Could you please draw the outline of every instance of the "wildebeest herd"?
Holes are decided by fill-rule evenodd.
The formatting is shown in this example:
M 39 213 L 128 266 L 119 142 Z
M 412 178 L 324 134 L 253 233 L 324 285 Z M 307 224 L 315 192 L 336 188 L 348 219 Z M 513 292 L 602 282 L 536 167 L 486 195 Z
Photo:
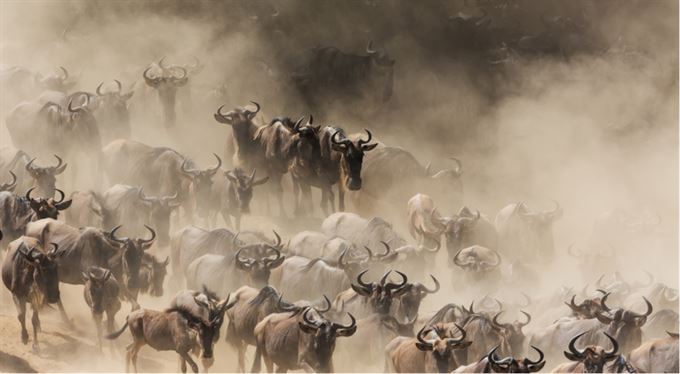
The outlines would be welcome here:
M 196 146 L 212 164 L 200 164 L 176 147 L 147 144 L 135 138 L 128 101 L 141 90 L 156 95 L 162 125 L 171 136 L 178 125 L 177 111 L 192 112 L 191 85 L 203 66 L 198 57 L 190 64 L 172 64 L 163 56 L 138 68 L 141 87 L 126 90 L 119 79 L 99 83 L 93 91 L 75 90 L 80 82 L 62 66 L 55 75 L 43 76 L 18 66 L 2 71 L 3 80 L 35 88 L 17 92 L 4 122 L 12 145 L 0 149 L 0 242 L 3 248 L 2 279 L 18 312 L 21 336 L 4 336 L 40 351 L 41 313 L 56 304 L 63 324 L 79 328 L 102 349 L 126 341 L 125 353 L 117 352 L 127 371 L 136 370 L 143 346 L 179 354 L 179 370 L 208 371 L 225 351 L 234 356 L 230 370 L 246 372 L 303 370 L 310 372 L 356 371 L 413 372 L 678 372 L 678 290 L 643 269 L 636 273 L 618 271 L 614 257 L 629 252 L 632 245 L 653 235 L 660 220 L 652 214 L 644 217 L 617 210 L 605 212 L 594 222 L 590 236 L 564 249 L 556 246 L 553 229 L 570 210 L 554 200 L 539 210 L 535 202 L 509 201 L 495 213 L 462 204 L 452 207 L 437 200 L 441 192 L 459 202 L 464 194 L 464 157 L 443 156 L 448 167 L 438 170 L 420 163 L 411 150 L 389 144 L 369 122 L 355 133 L 337 124 L 321 123 L 310 113 L 278 113 L 269 120 L 263 119 L 264 102 L 224 103 L 213 109 L 211 126 L 227 131 L 225 151 Z M 337 94 L 375 107 L 391 100 L 395 60 L 368 41 L 362 54 L 350 54 L 333 47 L 313 48 L 308 63 L 290 74 L 290 82 L 312 109 Z M 512 47 L 528 54 L 569 53 L 573 39 L 554 41 L 554 35 L 580 34 L 584 20 L 542 17 L 546 32 L 517 38 Z M 495 41 L 472 37 L 494 27 L 488 17 L 460 13 L 451 18 L 451 29 L 490 44 Z M 563 261 L 559 254 L 569 254 L 582 273 L 559 289 L 544 270 L 550 262 Z M 82 286 L 81 306 L 91 311 L 92 321 L 76 321 L 68 315 L 79 306 L 63 303 L 60 286 L 64 284 Z M 517 56 L 505 43 L 491 64 L 511 64 Z M 151 308 L 143 301 L 157 297 L 165 308 Z M 383 214 L 385 206 L 399 207 L 400 217 Z M 26 320 L 28 305 L 32 310 L 30 335 Z M 548 293 L 533 292 L 543 282 Z M 645 275 L 645 282 L 630 280 Z

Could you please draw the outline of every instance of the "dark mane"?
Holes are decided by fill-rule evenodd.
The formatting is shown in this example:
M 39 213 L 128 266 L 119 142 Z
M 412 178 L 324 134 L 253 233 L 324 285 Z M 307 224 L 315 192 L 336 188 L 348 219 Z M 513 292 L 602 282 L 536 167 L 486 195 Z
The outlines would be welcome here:
M 252 306 L 258 306 L 267 300 L 274 298 L 278 298 L 278 292 L 274 288 L 270 286 L 266 286 L 260 290 L 257 296 L 251 300 L 248 304 Z

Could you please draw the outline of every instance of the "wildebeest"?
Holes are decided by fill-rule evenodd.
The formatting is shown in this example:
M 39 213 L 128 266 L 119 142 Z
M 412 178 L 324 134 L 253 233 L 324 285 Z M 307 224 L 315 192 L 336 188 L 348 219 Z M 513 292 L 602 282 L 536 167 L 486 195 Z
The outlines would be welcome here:
M 35 158 L 32 159 L 26 164 L 25 169 L 33 180 L 33 186 L 35 187 L 36 193 L 39 197 L 46 198 L 54 196 L 55 192 L 56 176 L 64 172 L 68 164 L 64 163 L 60 157 L 55 154 L 54 156 L 58 162 L 57 166 L 41 167 L 34 164 Z
M 104 268 L 92 266 L 85 272 L 83 272 L 84 283 L 85 282 L 83 291 L 85 300 L 91 311 L 93 319 L 95 323 L 97 332 L 97 338 L 100 349 L 102 348 L 102 322 L 103 314 L 106 313 L 107 317 L 106 329 L 108 334 L 112 333 L 114 329 L 115 319 L 115 315 L 121 308 L 121 303 L 119 299 L 120 288 L 117 280 L 112 275 L 111 271 Z
M 536 347 L 532 347 L 539 355 L 538 360 L 532 360 L 526 357 L 520 360 L 510 356 L 501 359 L 495 354 L 500 346 L 495 346 L 486 357 L 475 363 L 457 368 L 453 373 L 529 373 L 541 371 L 545 364 L 544 355 L 542 351 Z
M 248 345 L 257 345 L 254 329 L 256 325 L 268 315 L 273 313 L 294 312 L 300 312 L 302 307 L 288 304 L 282 300 L 282 294 L 280 294 L 272 287 L 266 286 L 259 290 L 244 285 L 232 294 L 235 303 L 234 307 L 227 312 L 230 320 L 227 329 L 227 342 L 237 350 L 238 358 L 237 370 L 241 372 L 245 371 L 245 351 Z M 324 299 L 326 304 L 325 309 L 316 309 L 317 313 L 325 313 L 331 308 L 330 301 L 324 295 Z M 259 362 L 254 362 L 252 366 L 260 365 L 259 358 L 255 359 Z
M 5 191 L 0 193 L 0 228 L 5 234 L 5 240 L 12 240 L 17 238 L 23 234 L 28 223 L 45 218 L 57 218 L 60 211 L 64 210 L 70 207 L 72 200 L 64 200 L 65 196 L 62 190 L 56 190 L 62 196 L 58 201 L 53 198 L 44 199 L 40 198 L 35 199 L 31 197 L 32 188 L 27 191 L 25 196 L 18 196 L 10 192 Z
M 580 351 L 576 347 L 576 341 L 587 332 L 584 332 L 572 338 L 568 346 L 569 350 L 564 352 L 565 357 L 573 362 L 559 365 L 552 370 L 552 372 L 559 373 L 602 373 L 606 364 L 618 358 L 619 345 L 616 339 L 607 333 L 603 333 L 610 341 L 612 345 L 612 349 L 608 352 L 602 346 L 596 345 L 589 345 Z
M 469 318 L 464 326 L 466 330 L 470 335 L 472 343 L 468 351 L 469 357 L 482 357 L 498 344 L 500 347 L 500 354 L 518 357 L 524 354 L 524 346 L 525 336 L 523 329 L 531 320 L 531 316 L 527 313 L 522 311 L 526 319 L 525 323 L 517 320 L 511 323 L 500 323 L 499 318 L 502 313 L 502 311 L 495 314 L 492 318 L 484 313 L 478 313 Z
M 100 194 L 91 190 L 89 191 L 76 191 L 71 194 L 70 198 L 72 201 L 71 207 L 65 212 L 65 220 L 67 224 L 76 227 L 93 227 L 104 228 L 104 222 L 112 222 L 111 212 L 105 209 L 104 205 L 103 198 Z
M 351 324 L 343 325 L 331 321 L 323 317 L 318 312 L 312 320 L 310 313 L 314 308 L 308 307 L 302 311 L 270 314 L 257 324 L 254 330 L 257 344 L 257 349 L 253 372 L 259 372 L 259 355 L 264 361 L 269 373 L 273 371 L 273 364 L 277 365 L 277 372 L 286 372 L 290 370 L 304 369 L 309 372 L 333 372 L 332 356 L 334 352 L 336 337 L 347 337 L 353 335 L 356 331 L 356 319 L 350 313 Z
M 59 267 L 56 260 L 64 253 L 58 251 L 58 245 L 52 243 L 52 249 L 48 251 L 44 248 L 44 243 L 37 239 L 23 236 L 10 243 L 2 264 L 2 279 L 5 286 L 11 293 L 18 313 L 18 318 L 21 325 L 21 339 L 23 344 L 27 344 L 29 338 L 25 323 L 26 303 L 30 303 L 33 311 L 32 317 L 33 335 L 33 350 L 39 350 L 38 335 L 40 328 L 39 311 L 43 303 L 56 303 L 60 301 L 59 284 Z
M 179 306 L 162 311 L 158 311 L 147 309 L 140 309 L 132 312 L 127 316 L 126 321 L 122 328 L 118 331 L 106 336 L 107 339 L 114 339 L 120 336 L 128 326 L 133 337 L 133 342 L 127 346 L 126 363 L 126 371 L 129 371 L 129 365 L 132 361 L 133 368 L 137 373 L 137 355 L 140 349 L 147 344 L 156 350 L 163 351 L 176 351 L 180 357 L 181 372 L 186 372 L 187 361 L 193 372 L 198 373 L 198 367 L 188 353 L 195 352 L 199 344 L 202 351 L 202 358 L 206 369 L 212 364 L 213 356 L 214 335 L 218 332 L 223 320 L 224 314 L 228 307 L 229 297 L 220 303 L 211 319 L 203 319 L 194 315 L 186 308 Z
M 327 100 L 337 100 L 346 103 L 361 103 L 365 106 L 376 109 L 391 98 L 393 89 L 393 72 L 395 60 L 391 58 L 384 52 L 373 50 L 372 42 L 368 42 L 364 55 L 347 54 L 334 47 L 318 47 L 310 50 L 308 58 L 291 76 L 293 85 L 301 95 L 306 104 L 314 109 L 322 109 Z
M 0 186 L 0 192 L 13 192 L 15 189 L 17 185 L 17 180 L 16 173 L 15 175 L 12 171 L 8 171 L 12 178 L 12 181 L 7 183 L 1 183 Z
M 180 204 L 177 191 L 173 195 L 153 197 L 146 196 L 142 188 L 125 185 L 116 184 L 104 192 L 102 196 L 104 211 L 108 213 L 103 223 L 103 228 L 110 229 L 118 225 L 124 225 L 132 228 L 125 231 L 130 235 L 138 235 L 142 233 L 138 230 L 145 225 L 150 225 L 156 228 L 159 238 L 159 245 L 164 246 L 169 243 L 170 217 L 172 213 Z
M 194 260 L 206 254 L 227 255 L 235 253 L 236 251 L 233 246 L 235 234 L 229 230 L 223 228 L 211 230 L 203 229 L 192 225 L 183 228 L 174 233 L 171 239 L 170 248 L 170 252 L 172 276 L 176 283 L 180 282 L 181 277 L 185 275 L 188 267 Z M 240 245 L 246 244 L 243 241 L 235 240 Z
M 416 338 L 398 337 L 392 340 L 385 348 L 385 365 L 384 372 L 411 373 L 419 372 L 440 373 L 448 373 L 455 369 L 463 363 L 458 361 L 454 351 L 464 349 L 470 345 L 471 341 L 465 341 L 467 335 L 465 330 L 457 324 L 439 324 L 432 326 L 425 326 L 417 333 Z M 461 333 L 461 338 L 453 338 L 454 333 L 450 330 L 455 326 Z
M 496 250 L 476 245 L 460 249 L 453 257 L 451 262 L 463 270 L 460 276 L 465 284 L 475 283 L 483 289 L 495 290 L 501 280 L 501 270 L 500 272 L 501 257 Z
M 287 244 L 287 253 L 290 255 L 295 255 L 311 259 L 316 258 L 321 258 L 332 263 L 337 262 L 341 254 L 347 250 L 352 256 L 358 251 L 352 243 L 341 237 L 332 237 L 318 231 L 303 230 L 292 236 Z
M 343 238 L 354 244 L 356 248 L 362 248 L 367 247 L 371 249 L 384 247 L 383 242 L 387 243 L 392 248 L 399 248 L 408 244 L 394 229 L 392 224 L 379 217 L 374 217 L 368 220 L 354 213 L 338 212 L 327 217 L 322 223 L 321 228 L 323 233 L 330 237 L 338 236 Z
M 167 272 L 167 266 L 170 260 L 168 255 L 163 261 L 158 260 L 155 256 L 144 252 L 142 259 L 142 263 L 140 268 L 138 288 L 140 293 L 147 293 L 154 297 L 162 297 L 164 292 L 163 285 Z
M 562 216 L 562 209 L 556 201 L 555 207 L 552 211 L 536 212 L 532 211 L 523 203 L 510 204 L 499 211 L 495 219 L 495 224 L 498 235 L 499 251 L 506 257 L 527 263 L 546 262 L 554 257 L 553 223 Z
M 493 250 L 498 250 L 498 240 L 495 226 L 486 216 L 477 211 L 474 214 L 468 207 L 464 206 L 456 214 L 451 217 L 443 217 L 433 216 L 433 222 L 444 230 L 446 241 L 446 247 L 449 254 L 449 259 L 453 260 L 455 254 L 464 248 L 477 245 Z
M 377 147 L 378 143 L 370 143 L 372 139 L 372 133 L 366 129 L 367 139 L 362 139 L 355 136 L 349 138 L 342 128 L 327 126 L 319 130 L 321 162 L 317 174 L 317 179 L 322 191 L 322 208 L 326 203 L 330 208 L 330 212 L 335 211 L 334 198 L 331 187 L 338 184 L 338 210 L 342 212 L 345 208 L 345 190 L 356 191 L 362 189 L 362 166 L 365 153 L 371 151 Z
M 186 272 L 187 287 L 195 289 L 204 285 L 218 293 L 223 294 L 229 290 L 244 285 L 249 285 L 257 287 L 261 287 L 268 284 L 271 270 L 281 265 L 285 258 L 281 253 L 281 237 L 275 232 L 277 241 L 274 245 L 264 242 L 243 245 L 239 244 L 235 235 L 231 242 L 236 253 L 229 253 L 224 255 L 206 254 L 197 258 L 188 265 Z
M 198 170 L 193 162 L 178 152 L 168 147 L 152 147 L 139 142 L 119 139 L 108 144 L 103 150 L 103 164 L 111 184 L 120 183 L 135 186 L 143 187 L 145 192 L 157 196 L 172 196 L 177 193 L 177 199 L 182 201 L 185 212 L 189 219 L 193 218 L 195 205 L 209 192 L 213 176 L 221 165 L 221 159 L 215 155 L 218 164 L 216 167 Z
M 115 79 L 117 90 L 102 90 L 104 82 L 100 83 L 96 89 L 97 99 L 99 102 L 99 106 L 95 114 L 100 127 L 102 138 L 106 144 L 107 143 L 118 138 L 127 139 L 131 137 L 130 116 L 127 101 L 133 96 L 134 92 L 132 90 L 124 94 L 122 92 L 122 85 L 120 81 Z
M 163 125 L 168 129 L 173 128 L 176 124 L 176 98 L 177 90 L 188 83 L 189 78 L 187 70 L 183 67 L 175 65 L 165 66 L 163 62 L 165 58 L 161 58 L 157 64 L 154 64 L 145 69 L 142 75 L 147 85 L 155 89 L 158 94 L 159 103 L 162 109 L 163 117 L 162 116 Z
M 213 226 L 216 224 L 217 213 L 220 213 L 226 224 L 240 231 L 241 215 L 250 213 L 250 205 L 253 195 L 253 188 L 267 182 L 270 177 L 265 177 L 255 180 L 256 170 L 254 168 L 249 176 L 241 168 L 234 168 L 233 170 L 225 171 L 223 175 L 216 175 L 216 179 L 211 188 L 211 195 L 213 198 L 209 201 L 211 209 L 208 214 L 212 216 L 210 220 Z M 231 216 L 234 218 L 234 225 L 232 226 Z
M 630 352 L 629 359 L 629 363 L 639 372 L 643 372 L 650 373 L 655 372 L 662 373 L 669 373 L 678 372 L 679 368 L 679 361 L 678 334 L 668 332 L 669 337 L 651 340 L 644 343 L 637 348 Z
M 432 199 L 429 195 L 418 193 L 409 199 L 407 204 L 408 226 L 410 235 L 421 245 L 427 245 L 432 247 L 431 242 L 438 243 L 443 230 L 435 221 L 441 217 L 436 217 L 436 208 Z
M 398 299 L 401 295 L 407 292 L 408 278 L 403 272 L 396 271 L 402 278 L 402 283 L 395 283 L 386 281 L 392 271 L 388 269 L 378 282 L 365 283 L 362 278 L 369 270 L 364 270 L 356 277 L 356 283 L 351 283 L 351 288 L 337 295 L 333 303 L 335 313 L 351 312 L 362 318 L 373 313 L 384 315 L 390 314 L 391 309 L 394 301 Z
M 425 166 L 421 165 L 413 155 L 402 148 L 385 146 L 368 153 L 364 161 L 361 172 L 363 183 L 361 190 L 353 196 L 354 205 L 366 214 L 375 214 L 379 212 L 383 212 L 393 204 L 402 204 L 417 193 L 425 193 L 437 201 L 449 201 L 453 198 L 458 200 L 463 194 L 461 161 L 454 158 L 455 167 L 434 172 L 429 165 Z

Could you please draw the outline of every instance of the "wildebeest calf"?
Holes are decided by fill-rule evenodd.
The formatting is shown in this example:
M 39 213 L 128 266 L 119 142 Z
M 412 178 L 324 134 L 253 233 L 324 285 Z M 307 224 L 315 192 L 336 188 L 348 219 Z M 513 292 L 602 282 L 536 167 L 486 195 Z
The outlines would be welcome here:
M 97 331 L 97 338 L 100 349 L 102 348 L 102 322 L 103 314 L 107 313 L 107 333 L 112 333 L 114 328 L 115 315 L 121 308 L 121 303 L 119 299 L 120 288 L 117 280 L 112 275 L 111 271 L 102 267 L 91 266 L 87 272 L 83 272 L 83 277 L 85 281 L 84 290 L 84 297 L 87 304 L 90 308 Z

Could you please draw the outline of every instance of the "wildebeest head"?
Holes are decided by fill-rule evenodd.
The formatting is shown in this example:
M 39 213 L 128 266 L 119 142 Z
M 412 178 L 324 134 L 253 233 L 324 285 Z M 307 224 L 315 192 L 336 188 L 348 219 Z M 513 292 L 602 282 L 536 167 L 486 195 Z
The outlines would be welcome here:
M 590 345 L 579 351 L 575 345 L 576 341 L 587 332 L 583 332 L 572 339 L 569 344 L 569 351 L 564 351 L 565 357 L 571 361 L 580 362 L 584 365 L 585 372 L 592 373 L 599 373 L 603 372 L 604 364 L 617 358 L 617 353 L 619 348 L 619 344 L 616 339 L 607 333 L 604 333 L 611 342 L 612 344 L 612 351 L 606 351 L 602 346 Z
M 371 62 L 371 67 L 370 69 L 373 74 L 369 75 L 370 79 L 374 81 L 378 87 L 384 84 L 384 87 L 381 98 L 383 102 L 387 102 L 391 98 L 393 91 L 393 75 L 395 60 L 390 57 L 387 53 L 381 51 L 377 51 L 372 48 L 372 40 L 367 44 L 366 52 Z
M 237 268 L 247 273 L 250 280 L 250 284 L 255 287 L 262 287 L 267 285 L 268 283 L 271 270 L 281 265 L 286 258 L 281 252 L 282 245 L 280 236 L 274 231 L 277 242 L 273 245 L 264 242 L 255 244 L 244 245 L 240 245 L 238 239 L 238 234 L 233 237 L 233 246 L 237 251 L 234 258 L 235 262 Z M 242 253 L 248 253 L 249 257 L 242 256 Z
M 71 206 L 72 200 L 71 199 L 64 201 L 65 196 L 64 192 L 58 189 L 54 189 L 61 195 L 59 202 L 53 198 L 49 198 L 45 199 L 41 198 L 33 199 L 31 196 L 31 192 L 36 188 L 34 187 L 27 191 L 25 197 L 29 202 L 31 209 L 35 212 L 37 219 L 52 218 L 57 220 L 60 211 L 68 208 Z
M 150 220 L 152 225 L 158 229 L 158 242 L 160 246 L 164 246 L 168 244 L 170 239 L 169 235 L 170 229 L 170 217 L 173 210 L 180 206 L 181 202 L 179 201 L 177 192 L 170 196 L 150 197 L 145 195 L 140 187 L 139 192 L 139 197 L 150 209 Z
M 352 283 L 351 286 L 356 293 L 367 298 L 370 305 L 374 312 L 380 314 L 388 314 L 391 306 L 394 299 L 399 297 L 406 292 L 406 287 L 408 283 L 408 279 L 406 275 L 400 271 L 396 271 L 402 278 L 402 282 L 398 284 L 386 281 L 392 270 L 388 270 L 381 278 L 379 282 L 365 283 L 362 278 L 368 269 L 361 272 L 357 277 L 357 284 Z
M 256 169 L 253 169 L 250 176 L 246 175 L 243 170 L 239 168 L 235 168 L 235 169 L 223 172 L 225 176 L 230 182 L 232 187 L 234 188 L 236 197 L 238 199 L 239 209 L 242 213 L 250 213 L 250 203 L 252 199 L 254 187 L 266 183 L 270 177 L 266 177 L 256 180 L 255 181 Z
M 130 120 L 127 101 L 134 95 L 134 90 L 124 94 L 122 92 L 122 83 L 118 80 L 114 80 L 116 84 L 117 88 L 115 91 L 102 91 L 103 81 L 96 89 L 97 98 L 100 103 L 99 106 L 99 110 L 105 111 L 111 120 L 119 124 L 129 125 Z
M 106 284 L 112 276 L 111 270 L 99 267 L 90 266 L 87 271 L 82 273 L 83 279 L 85 280 L 84 291 L 92 304 L 90 307 L 94 313 L 100 314 L 104 312 L 104 307 L 103 303 L 106 296 L 117 297 L 117 295 L 106 295 Z
M 460 249 L 452 259 L 453 263 L 468 272 L 482 276 L 486 273 L 497 269 L 501 262 L 501 258 L 497 251 L 495 250 L 476 245 L 471 247 Z
M 541 250 L 549 252 L 554 252 L 554 247 L 553 232 L 552 228 L 553 222 L 561 218 L 563 213 L 563 212 L 558 202 L 554 201 L 555 205 L 554 209 L 550 211 L 538 212 L 530 212 L 524 203 L 517 204 L 517 212 L 519 216 L 536 234 L 538 239 L 538 244 Z
M 163 285 L 165 277 L 167 273 L 167 266 L 169 263 L 169 257 L 166 257 L 164 261 L 159 261 L 152 255 L 145 255 L 142 260 L 142 267 L 140 271 L 140 289 L 144 291 L 148 290 L 149 294 L 154 297 L 159 297 L 163 296 Z
M 93 112 L 91 105 L 90 94 L 82 92 L 70 96 L 67 107 L 64 109 L 60 105 L 53 102 L 48 102 L 42 107 L 41 111 L 45 116 L 47 124 L 51 127 L 56 134 L 55 139 L 51 139 L 60 147 L 66 148 L 74 142 L 80 142 L 80 146 L 84 147 L 88 150 L 99 151 L 101 147 L 101 138 L 99 133 L 98 124 Z M 82 102 L 82 104 L 74 107 L 74 101 Z
M 360 139 L 353 141 L 346 137 L 340 137 L 342 130 L 336 130 L 331 137 L 332 149 L 341 154 L 341 166 L 343 173 L 345 186 L 350 190 L 355 191 L 360 189 L 362 184 L 361 173 L 361 169 L 363 161 L 364 153 L 374 149 L 378 143 L 368 144 L 372 139 L 372 135 L 370 131 L 365 129 L 368 136 L 366 140 Z
M 509 352 L 514 356 L 518 356 L 522 353 L 525 339 L 524 331 L 522 331 L 523 327 L 529 324 L 531 320 L 531 315 L 526 312 L 521 311 L 527 318 L 526 322 L 515 321 L 511 323 L 502 323 L 499 321 L 499 317 L 503 312 L 501 311 L 496 314 L 491 321 L 491 325 L 496 332 L 501 336 L 503 352 Z
M 440 170 L 436 172 L 432 171 L 430 162 L 425 166 L 425 173 L 427 177 L 436 180 L 445 181 L 445 185 L 449 186 L 456 189 L 460 189 L 462 170 L 462 165 L 461 161 L 457 158 L 453 157 L 447 157 L 451 160 L 456 164 L 454 168 L 448 168 Z
M 569 303 L 565 302 L 565 303 L 572 311 L 572 315 L 579 319 L 589 319 L 596 318 L 596 314 L 599 312 L 604 312 L 602 305 L 602 301 L 606 299 L 611 293 L 604 293 L 602 298 L 592 298 L 586 299 L 582 302 L 580 304 L 576 304 L 575 301 L 576 295 L 573 295 Z
M 139 276 L 145 249 L 150 248 L 156 238 L 156 232 L 150 227 L 145 225 L 146 229 L 151 233 L 151 239 L 130 238 L 126 237 L 118 238 L 114 235 L 121 226 L 115 228 L 107 235 L 111 240 L 121 245 L 121 259 L 123 274 L 123 281 L 127 288 L 136 290 L 139 286 Z
M 33 271 L 32 276 L 33 280 L 45 298 L 48 303 L 55 303 L 59 301 L 60 297 L 59 286 L 58 265 L 57 260 L 64 252 L 58 253 L 58 244 L 52 243 L 52 248 L 49 252 L 45 253 L 34 247 L 29 249 L 23 242 L 18 249 L 18 253 L 32 266 Z
M 498 351 L 499 346 L 494 347 L 487 356 L 487 361 L 492 371 L 496 373 L 528 373 L 537 372 L 541 370 L 545 364 L 544 357 L 544 353 L 536 347 L 532 345 L 531 347 L 539 353 L 539 358 L 535 361 L 525 358 L 520 361 L 511 356 L 501 359 L 496 354 L 497 349 Z
M 40 73 L 36 74 L 35 78 L 36 82 L 45 89 L 55 91 L 66 93 L 74 87 L 77 81 L 73 79 L 70 79 L 69 74 L 66 68 L 60 66 L 61 74 L 54 74 L 43 77 Z
M 226 113 L 221 113 L 225 105 L 220 106 L 214 116 L 215 120 L 221 123 L 232 126 L 235 139 L 236 139 L 239 144 L 247 144 L 250 140 L 250 128 L 255 126 L 253 120 L 261 108 L 257 102 L 251 101 L 251 103 L 257 108 L 253 111 L 245 108 L 237 108 Z
M 622 352 L 629 352 L 640 345 L 642 341 L 642 326 L 647 322 L 647 317 L 651 315 L 653 311 L 652 305 L 644 296 L 643 298 L 648 309 L 643 315 L 629 310 L 621 309 L 612 310 L 606 304 L 606 295 L 601 302 L 602 312 L 595 312 L 596 318 L 603 324 L 608 325 L 607 332 L 617 340 L 621 344 Z
M 352 314 L 348 313 L 351 320 L 350 325 L 343 325 L 333 322 L 321 317 L 312 320 L 309 314 L 313 308 L 309 307 L 302 313 L 302 321 L 299 322 L 299 327 L 302 332 L 311 336 L 305 347 L 308 352 L 316 360 L 311 360 L 309 363 L 316 372 L 331 372 L 332 356 L 335 346 L 336 337 L 348 337 L 352 335 L 356 332 L 356 320 Z
M 8 183 L 0 183 L 0 192 L 6 191 L 9 192 L 15 191 L 14 190 L 17 184 L 17 178 L 15 174 L 10 170 L 9 173 L 12 177 L 12 181 Z
M 473 342 L 469 341 L 465 341 L 466 333 L 464 329 L 456 323 L 456 327 L 461 333 L 461 337 L 457 339 L 449 337 L 449 332 L 445 331 L 442 324 L 438 324 L 434 326 L 425 325 L 416 335 L 417 342 L 415 343 L 417 348 L 422 351 L 431 352 L 435 362 L 438 372 L 450 372 L 453 368 L 449 368 L 449 363 L 453 355 L 453 350 L 463 349 L 469 346 Z
M 192 168 L 190 160 L 184 159 L 180 169 L 183 176 L 192 182 L 195 195 L 197 196 L 198 200 L 208 203 L 211 187 L 213 182 L 212 178 L 220 168 L 222 164 L 221 158 L 217 155 L 213 153 L 213 154 L 217 161 L 216 167 L 204 169 L 198 169 Z
M 164 56 L 157 64 L 156 74 L 151 75 L 152 66 L 148 67 L 143 73 L 143 77 L 147 85 L 156 89 L 158 93 L 159 99 L 163 108 L 163 119 L 166 127 L 174 127 L 176 119 L 175 106 L 177 89 L 187 84 L 189 78 L 187 70 L 183 67 L 174 65 L 168 66 L 164 66 Z
M 226 311 L 235 305 L 237 301 L 229 303 L 230 295 L 224 300 L 219 302 L 213 302 L 209 299 L 207 303 L 202 299 L 196 296 L 194 299 L 198 305 L 200 305 L 208 310 L 208 318 L 206 319 L 193 317 L 188 319 L 189 326 L 198 331 L 199 340 L 202 350 L 202 357 L 205 365 L 207 361 L 211 366 L 213 355 L 213 345 L 215 341 L 215 336 L 218 335 L 224 320 L 224 315 Z
M 408 283 L 404 286 L 404 290 L 399 298 L 400 307 L 402 312 L 407 318 L 411 318 L 417 316 L 422 300 L 429 294 L 436 293 L 440 288 L 440 283 L 431 273 L 430 276 L 434 283 L 434 289 L 429 289 L 423 284 L 418 282 Z
M 385 261 L 391 261 L 394 256 L 389 245 L 383 242 L 385 249 L 384 253 L 375 256 L 369 247 L 363 247 L 367 253 L 367 256 L 349 256 L 350 248 L 345 247 L 338 258 L 337 267 L 343 270 L 349 279 L 354 279 L 362 269 L 373 263 L 379 263 Z
M 305 164 L 314 161 L 314 156 L 320 153 L 320 146 L 319 137 L 320 125 L 313 126 L 313 117 L 311 114 L 306 124 L 302 125 L 302 121 L 304 117 L 299 118 L 290 129 L 293 134 L 290 144 L 290 152 L 295 151 L 296 162 Z
M 34 164 L 35 158 L 32 159 L 26 164 L 25 169 L 34 180 L 34 183 L 37 190 L 36 192 L 42 197 L 53 196 L 55 191 L 56 176 L 64 172 L 68 164 L 63 162 L 61 158 L 57 155 L 54 155 L 58 162 L 56 166 L 45 167 L 41 167 Z
M 482 216 L 479 211 L 472 213 L 467 207 L 463 207 L 457 215 L 449 218 L 438 218 L 432 213 L 432 222 L 438 226 L 444 228 L 444 233 L 446 237 L 447 250 L 452 254 L 462 248 L 470 246 L 474 244 L 474 240 L 475 230 Z

